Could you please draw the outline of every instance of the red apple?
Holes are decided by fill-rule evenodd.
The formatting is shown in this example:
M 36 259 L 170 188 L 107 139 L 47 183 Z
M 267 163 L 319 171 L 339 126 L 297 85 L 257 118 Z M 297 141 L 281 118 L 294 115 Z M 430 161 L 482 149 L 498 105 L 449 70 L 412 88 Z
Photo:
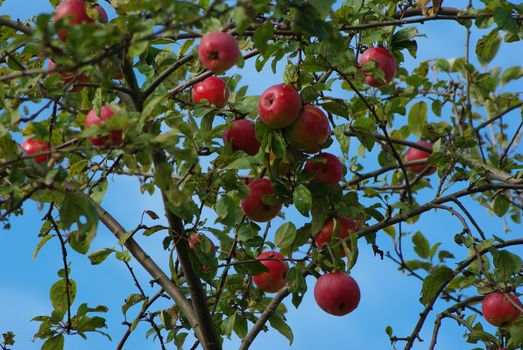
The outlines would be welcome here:
M 271 183 L 269 179 L 264 178 L 251 181 L 248 185 L 250 192 L 249 196 L 241 200 L 241 207 L 244 214 L 251 220 L 259 222 L 264 222 L 272 220 L 280 212 L 282 205 L 280 204 L 268 204 L 264 203 L 263 198 L 265 196 L 273 196 L 274 194 Z
M 356 309 L 360 301 L 360 290 L 356 282 L 352 277 L 345 273 L 339 272 L 335 272 L 331 273 L 328 273 L 320 277 L 317 281 L 314 288 L 314 296 L 317 303 L 324 311 L 330 314 L 338 316 L 346 315 Z
M 268 251 L 261 254 L 256 258 L 261 261 L 262 264 L 270 270 L 253 276 L 253 280 L 257 287 L 264 292 L 275 293 L 282 289 L 286 284 L 286 274 L 288 270 L 288 266 L 286 262 L 279 260 L 262 260 L 265 259 L 284 259 L 284 256 L 277 252 L 272 251 Z
M 54 16 L 54 20 L 55 24 L 58 20 L 67 17 L 69 18 L 69 23 L 73 25 L 77 24 L 88 23 L 93 23 L 94 19 L 90 17 L 87 13 L 84 0 L 64 0 L 56 7 L 56 11 Z M 97 5 L 96 9 L 98 13 L 99 20 L 102 22 L 107 22 L 108 18 L 107 14 L 101 6 Z M 62 41 L 66 41 L 67 37 L 67 32 L 64 27 L 58 30 L 58 36 Z
M 484 318 L 493 325 L 499 327 L 509 326 L 513 321 L 517 319 L 521 313 L 522 304 L 516 295 L 512 293 L 504 293 L 497 292 L 489 294 L 485 297 L 482 303 L 482 310 Z
M 395 59 L 392 53 L 387 49 L 377 47 L 379 48 L 370 48 L 365 51 L 361 56 L 359 62 L 361 64 L 363 64 L 371 62 L 375 62 L 377 68 L 382 70 L 385 77 L 385 82 L 381 79 L 374 77 L 371 75 L 367 75 L 365 79 L 366 83 L 371 86 L 376 87 L 380 87 L 390 83 L 393 79 L 397 69 L 397 64 Z
M 198 56 L 203 65 L 210 71 L 219 74 L 226 71 L 235 65 L 240 55 L 240 50 L 237 42 L 235 38 L 226 32 L 212 32 L 203 36 L 198 47 Z
M 258 106 L 258 112 L 262 122 L 271 128 L 278 129 L 287 127 L 293 123 L 299 116 L 302 106 L 301 97 L 293 87 L 283 84 L 278 85 L 274 85 L 263 92 L 259 99 Z
M 240 120 L 234 120 L 231 127 L 224 130 L 222 138 L 225 143 L 230 142 L 234 151 L 242 150 L 249 155 L 255 155 L 258 153 L 260 146 L 260 142 L 256 139 L 254 123 L 249 120 L 244 119 Z
M 335 233 L 338 238 L 342 240 L 349 238 L 349 232 L 356 232 L 363 224 L 362 220 L 356 220 L 352 218 L 348 217 L 338 217 L 336 220 L 336 228 L 335 226 L 335 222 L 333 218 L 330 218 L 325 221 L 324 226 L 320 230 L 314 237 L 315 244 L 318 249 L 322 249 L 323 245 L 331 241 Z M 345 256 L 345 252 L 343 248 L 340 243 L 336 249 L 336 253 L 340 256 Z
M 285 136 L 288 143 L 297 149 L 309 153 L 315 153 L 321 150 L 321 145 L 325 143 L 330 134 L 330 127 L 329 122 L 326 116 L 318 107 L 309 104 L 304 106 L 298 117 L 285 131 Z
M 333 185 L 337 185 L 341 180 L 343 176 L 343 169 L 342 164 L 336 156 L 332 154 L 328 153 L 321 153 L 308 160 L 305 165 L 305 169 L 310 176 L 312 177 L 311 182 L 318 183 Z
M 89 83 L 90 81 L 89 77 L 83 74 L 78 75 L 78 74 L 73 73 L 69 72 L 59 71 L 57 73 L 61 75 L 64 81 L 64 84 L 67 85 L 71 84 L 73 87 L 71 91 L 74 92 L 80 92 L 83 88 L 83 86 L 77 85 L 75 84 L 80 83 Z M 56 65 L 50 58 L 48 61 L 48 69 L 55 69 Z
M 23 141 L 21 145 L 22 150 L 28 155 L 30 156 L 48 151 L 49 147 L 48 143 L 43 141 L 32 139 L 34 138 L 28 138 Z M 35 162 L 39 164 L 45 162 L 49 161 L 49 154 L 41 154 L 34 157 Z
M 198 103 L 203 100 L 207 100 L 211 104 L 219 108 L 223 108 L 227 103 L 231 91 L 227 87 L 225 81 L 218 77 L 212 76 L 200 82 L 195 85 L 192 92 L 192 99 L 194 103 Z
M 100 115 L 98 115 L 94 107 L 86 116 L 85 124 L 86 128 L 92 126 L 96 126 L 100 125 L 105 121 L 109 119 L 114 115 L 114 111 L 107 105 L 101 107 Z M 111 144 L 116 145 L 120 145 L 122 142 L 122 130 L 111 130 L 108 135 L 92 136 L 88 136 L 88 141 L 93 145 L 97 146 L 104 145 L 110 142 Z
M 404 157 L 405 162 L 414 161 L 427 158 L 432 154 L 430 153 L 413 147 L 409 147 Z M 422 163 L 424 164 L 410 166 L 409 169 L 416 173 L 420 173 L 427 167 L 427 163 Z M 433 145 L 429 142 L 425 141 L 418 141 L 416 143 L 422 146 L 432 149 Z M 431 167 L 426 175 L 431 175 L 437 170 L 436 167 Z

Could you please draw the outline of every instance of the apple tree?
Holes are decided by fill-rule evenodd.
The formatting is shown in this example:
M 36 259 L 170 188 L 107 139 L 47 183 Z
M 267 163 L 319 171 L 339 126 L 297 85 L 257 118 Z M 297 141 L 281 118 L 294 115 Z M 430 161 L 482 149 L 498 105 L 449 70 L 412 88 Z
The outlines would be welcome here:
M 331 315 L 348 317 L 365 295 L 349 272 L 358 262 L 358 250 L 370 248 L 379 257 L 420 282 L 419 318 L 412 321 L 412 333 L 396 334 L 393 323 L 385 330 L 395 348 L 410 349 L 421 341 L 421 329 L 432 328 L 432 337 L 422 345 L 434 350 L 442 322 L 456 321 L 468 341 L 480 349 L 520 349 L 523 345 L 522 305 L 518 298 L 523 262 L 512 248 L 523 244 L 523 238 L 486 232 L 462 200 L 472 198 L 485 212 L 520 224 L 523 206 L 523 158 L 519 144 L 523 126 L 521 93 L 508 88 L 523 76 L 523 67 L 489 68 L 500 46 L 523 39 L 523 5 L 504 0 L 472 2 L 461 8 L 446 7 L 445 1 L 347 0 L 174 1 L 170 0 L 50 0 L 55 13 L 36 14 L 27 22 L 0 16 L 0 221 L 7 234 L 11 217 L 24 215 L 24 203 L 37 202 L 43 217 L 41 230 L 34 235 L 35 255 L 51 241 L 59 242 L 63 264 L 49 290 L 53 313 L 35 316 L 43 349 L 62 349 L 70 336 L 88 337 L 93 331 L 108 335 L 104 314 L 117 312 L 76 299 L 77 288 L 89 288 L 76 282 L 70 255 L 80 255 L 96 266 L 113 257 L 127 266 L 137 289 L 122 304 L 125 334 L 116 347 L 121 350 L 139 322 L 148 324 L 156 348 L 221 349 L 223 340 L 234 332 L 241 340 L 240 349 L 248 349 L 258 335 L 272 328 L 293 341 L 292 326 L 285 321 L 289 307 L 298 308 L 305 293 L 313 293 L 320 308 Z M 162 198 L 164 212 L 145 211 L 129 228 L 104 207 L 104 195 L 113 181 L 123 176 L 137 177 L 142 193 L 155 194 Z M 418 37 L 425 35 L 420 23 L 439 22 L 440 27 L 462 26 L 467 39 L 462 58 L 418 61 L 410 71 L 403 64 L 408 56 L 416 59 Z M 451 240 L 461 257 L 420 233 L 410 234 L 405 228 L 437 210 L 463 225 Z M 240 77 L 247 63 L 259 72 L 269 66 L 282 83 L 264 88 L 260 96 L 249 95 L 249 85 L 264 83 Z M 161 237 L 169 261 L 154 261 L 142 247 L 151 236 Z M 114 245 L 95 251 L 91 248 L 101 224 L 114 234 Z M 140 265 L 150 276 L 156 294 L 147 294 L 129 264 Z M 17 338 L 6 326 L 1 347 L 8 350 Z M 155 308 L 159 298 L 170 298 L 172 308 Z M 302 227 L 291 218 L 298 214 L 308 219 Z M 442 309 L 434 307 L 440 298 L 448 304 Z M 476 42 L 470 34 L 479 31 L 483 34 Z M 307 290 L 306 280 L 313 281 L 314 290 Z M 413 246 L 413 255 L 401 247 Z M 134 316 L 130 307 L 140 305 Z

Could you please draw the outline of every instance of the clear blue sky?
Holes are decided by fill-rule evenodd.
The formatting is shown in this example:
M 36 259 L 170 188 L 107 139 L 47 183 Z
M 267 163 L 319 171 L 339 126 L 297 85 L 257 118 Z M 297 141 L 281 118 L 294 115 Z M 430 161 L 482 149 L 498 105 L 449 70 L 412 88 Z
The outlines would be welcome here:
M 298 311 L 288 302 L 288 321 L 294 332 L 295 341 L 291 349 L 385 349 L 390 347 L 384 328 L 391 324 L 397 336 L 408 336 L 412 330 L 422 306 L 419 302 L 420 283 L 413 278 L 400 274 L 392 263 L 373 256 L 371 248 L 360 242 L 360 259 L 351 273 L 360 285 L 362 295 L 361 304 L 355 312 L 340 318 L 328 315 L 317 307 L 312 296 L 313 279 L 308 279 L 309 291 Z M 35 247 L 43 213 L 32 204 L 26 203 L 24 216 L 12 220 L 12 230 L 0 232 L 0 271 L 2 279 L 0 286 L 0 333 L 12 329 L 16 334 L 16 349 L 32 350 L 41 348 L 41 342 L 31 342 L 38 324 L 29 321 L 33 316 L 50 313 L 49 288 L 57 280 L 56 271 L 62 267 L 59 243 L 53 240 L 45 246 L 37 260 L 32 260 L 31 256 Z M 66 349 L 78 350 L 114 348 L 126 329 L 120 309 L 122 302 L 128 294 L 136 292 L 124 265 L 110 257 L 103 265 L 92 267 L 87 258 L 71 251 L 72 278 L 76 280 L 79 290 L 74 309 L 83 301 L 90 305 L 103 304 L 109 306 L 108 331 L 113 337 L 112 344 L 100 335 L 91 335 L 87 342 L 78 337 L 66 338 Z M 158 196 L 148 197 L 140 194 L 138 181 L 119 176 L 112 181 L 103 206 L 128 228 L 136 227 L 143 211 L 148 209 L 162 214 L 161 200 Z M 411 71 L 419 61 L 433 58 L 448 58 L 464 56 L 465 29 L 454 22 L 429 22 L 418 27 L 428 38 L 418 38 L 418 59 L 408 58 L 404 67 Z M 464 257 L 467 251 L 454 247 L 452 237 L 462 230 L 458 221 L 444 213 L 430 211 L 417 224 L 403 227 L 407 231 L 422 230 L 433 244 L 438 241 L 443 243 L 443 249 L 454 251 L 456 256 Z M 281 76 L 274 76 L 269 68 L 258 74 L 250 61 L 241 71 L 243 84 L 249 85 L 250 94 L 260 94 L 266 87 L 281 82 Z M 52 9 L 45 1 L 29 1 L 6 0 L 0 9 L 0 13 L 23 19 Z M 456 327 L 456 323 L 446 320 L 441 330 L 437 348 L 449 350 L 473 349 L 473 345 L 465 343 L 462 338 L 463 330 Z M 465 204 L 474 213 L 485 232 L 508 238 L 504 233 L 502 220 L 488 215 L 472 201 L 466 199 Z M 504 44 L 491 66 L 507 67 L 521 64 L 523 49 L 521 43 Z M 275 331 L 261 333 L 251 348 L 257 350 L 270 348 L 276 350 L 290 348 L 286 339 Z M 159 348 L 144 340 L 145 328 L 141 326 L 127 342 L 126 349 L 132 350 Z M 159 237 L 140 241 L 148 253 L 159 262 L 166 261 Z M 117 246 L 114 237 L 101 225 L 92 250 Z M 434 318 L 430 317 L 421 335 L 425 342 L 417 345 L 413 349 L 426 349 L 430 340 Z M 380 232 L 378 241 L 383 251 L 391 250 L 390 238 Z M 300 225 L 307 219 L 290 209 L 286 218 Z M 140 267 L 133 263 L 139 278 L 145 287 L 150 278 Z M 371 153 L 365 162 L 366 170 L 375 169 L 378 165 Z M 445 6 L 465 7 L 467 1 L 446 1 Z M 238 338 L 226 342 L 225 350 L 237 348 Z M 474 30 L 473 43 L 485 33 Z M 513 234 L 521 234 L 521 227 L 512 226 Z M 512 85 L 510 89 L 522 91 L 523 85 Z M 428 199 L 434 192 L 426 191 L 422 198 Z M 339 97 L 349 97 L 347 92 L 339 91 Z M 445 307 L 445 302 L 438 302 L 436 309 Z M 137 309 L 131 309 L 129 316 L 134 317 Z M 430 180 L 436 185 L 437 178 L 435 174 Z M 351 153 L 357 148 L 351 144 Z M 515 123 L 519 118 L 513 116 Z

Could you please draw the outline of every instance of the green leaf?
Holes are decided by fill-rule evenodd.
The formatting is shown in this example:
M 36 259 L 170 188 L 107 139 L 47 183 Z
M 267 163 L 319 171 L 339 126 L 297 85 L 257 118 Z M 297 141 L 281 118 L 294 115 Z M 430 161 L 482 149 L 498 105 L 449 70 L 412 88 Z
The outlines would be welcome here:
M 409 41 L 417 36 L 419 32 L 417 28 L 413 27 L 408 27 L 401 30 L 400 30 L 393 35 L 392 40 L 393 44 L 396 43 L 404 42 L 405 41 Z
M 506 346 L 513 347 L 520 347 L 523 342 L 523 319 L 519 318 L 521 319 L 516 320 L 511 326 L 509 330 L 510 332 L 510 338 L 509 342 Z
M 123 315 L 125 316 L 129 308 L 146 299 L 140 294 L 131 294 L 126 298 L 121 310 Z
M 237 204 L 231 197 L 227 195 L 223 195 L 218 201 L 215 207 L 216 214 L 218 215 L 218 221 L 228 226 L 234 226 L 241 218 L 242 214 Z
M 273 25 L 269 22 L 271 21 L 266 21 L 265 23 L 258 27 L 254 33 L 253 37 L 253 41 L 256 48 L 260 50 L 260 52 L 264 52 L 268 45 L 268 41 L 272 38 L 274 34 L 274 30 Z
M 495 199 L 493 204 L 493 208 L 496 215 L 500 217 L 503 217 L 508 211 L 510 207 L 510 203 L 505 197 L 503 194 L 499 194 Z
M 246 262 L 242 262 L 237 264 L 235 264 L 234 268 L 239 274 L 248 275 L 256 275 L 260 274 L 264 272 L 268 272 L 270 270 L 264 265 L 258 261 L 250 261 Z
M 289 287 L 292 293 L 292 302 L 295 307 L 298 308 L 307 290 L 306 280 L 301 271 L 295 267 L 291 267 L 288 271 L 286 275 L 286 280 Z
M 357 131 L 361 131 L 361 133 L 357 133 L 358 140 L 362 143 L 364 147 L 371 151 L 374 145 L 375 141 L 372 136 L 375 132 L 376 128 L 376 123 L 374 118 L 358 118 L 353 121 L 352 127 Z
M 293 333 L 291 329 L 286 323 L 281 316 L 277 315 L 274 315 L 268 319 L 271 326 L 279 332 L 289 340 L 289 344 L 292 345 L 293 339 Z
M 468 339 L 467 341 L 471 343 L 476 343 L 479 341 L 485 341 L 497 344 L 498 339 L 494 336 L 481 330 L 474 329 L 469 335 L 468 333 Z
M 294 189 L 293 198 L 293 202 L 297 210 L 304 216 L 309 217 L 309 211 L 311 210 L 312 202 L 312 195 L 308 188 L 305 185 L 301 184 Z
M 483 65 L 485 65 L 492 61 L 496 55 L 499 49 L 501 41 L 499 34 L 498 29 L 495 29 L 487 35 L 483 36 L 477 43 L 476 48 L 476 54 L 478 57 L 479 62 Z
M 68 307 L 68 301 L 66 283 L 66 279 L 62 279 L 53 284 L 50 290 L 50 298 L 55 312 L 62 318 L 67 311 Z M 70 304 L 73 304 L 76 294 L 76 284 L 73 279 L 69 279 L 69 300 Z
M 275 235 L 275 240 L 274 242 L 276 247 L 284 248 L 290 246 L 294 241 L 296 237 L 296 228 L 294 224 L 290 222 L 288 222 L 279 227 Z
M 234 331 L 238 336 L 241 339 L 245 338 L 246 335 L 248 330 L 247 321 L 246 317 L 237 314 L 236 319 L 234 326 Z
M 319 13 L 322 18 L 324 18 L 328 16 L 332 6 L 336 1 L 337 0 L 309 0 L 308 3 L 314 7 Z
M 504 279 L 507 279 L 514 274 L 516 274 L 520 271 L 523 264 L 522 260 L 520 257 L 505 250 L 492 250 L 493 260 L 497 274 Z
M 95 207 L 91 201 L 82 195 L 75 193 L 67 192 L 59 210 L 60 214 L 60 219 L 65 229 L 69 229 L 75 222 L 77 225 L 80 233 L 84 233 L 96 230 L 98 222 L 98 215 Z
M 430 246 L 429 242 L 422 233 L 418 231 L 412 238 L 412 242 L 414 243 L 414 248 L 415 252 L 422 258 L 425 259 L 429 258 L 430 254 Z
M 421 296 L 420 301 L 423 305 L 425 305 L 435 298 L 438 291 L 443 285 L 449 281 L 453 275 L 453 270 L 446 266 L 436 266 L 425 279 L 423 283 Z
M 98 265 L 102 263 L 110 254 L 114 252 L 114 249 L 106 248 L 105 249 L 94 252 L 88 256 L 89 259 L 92 265 Z
M 168 190 L 171 185 L 173 181 L 172 179 L 173 167 L 168 163 L 164 162 L 157 165 L 155 171 L 154 177 L 156 185 L 162 190 L 164 191 Z
M 501 77 L 502 84 L 504 85 L 508 83 L 513 80 L 516 80 L 522 77 L 523 77 L 523 67 L 519 66 L 514 66 L 506 69 L 503 73 Z
M 413 134 L 419 137 L 423 137 L 423 131 L 425 127 L 427 120 L 427 106 L 425 102 L 419 102 L 413 105 L 409 113 L 408 118 L 408 122 L 409 128 Z
M 236 29 L 240 34 L 244 32 L 244 30 L 248 28 L 252 21 L 250 17 L 248 15 L 244 6 L 238 6 L 232 10 L 230 15 L 236 25 Z
M 61 334 L 48 338 L 42 346 L 41 350 L 63 350 L 64 348 L 64 336 Z
M 260 229 L 261 228 L 257 225 L 253 223 L 248 223 L 240 226 L 237 231 L 238 241 L 242 242 L 246 242 L 255 238 L 258 237 L 258 233 Z
M 230 339 L 232 333 L 236 318 L 236 313 L 233 313 L 233 314 L 227 317 L 222 323 L 221 328 L 224 334 L 225 335 Z
M 34 251 L 32 257 L 34 259 L 36 259 L 37 256 L 42 247 L 44 246 L 47 241 L 48 241 L 55 236 L 51 234 L 46 234 L 48 235 L 43 236 L 37 245 L 37 246 Z
M 496 23 L 499 27 L 501 29 L 513 34 L 517 34 L 519 26 L 517 20 L 513 17 L 511 13 L 502 6 L 497 6 L 494 11 L 494 14 L 493 18 Z

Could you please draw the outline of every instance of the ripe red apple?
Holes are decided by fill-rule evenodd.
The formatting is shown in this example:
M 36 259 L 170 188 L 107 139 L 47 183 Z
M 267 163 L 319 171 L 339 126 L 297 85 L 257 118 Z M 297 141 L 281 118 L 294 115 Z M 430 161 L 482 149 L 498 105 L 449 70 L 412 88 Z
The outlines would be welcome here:
M 338 217 L 336 220 L 336 228 L 335 226 L 335 222 L 333 218 L 330 218 L 325 221 L 324 226 L 320 230 L 314 237 L 315 244 L 318 249 L 322 249 L 323 245 L 331 241 L 336 230 L 336 237 L 342 240 L 349 238 L 349 232 L 356 232 L 363 224 L 362 220 L 356 220 L 352 218 L 348 217 Z M 335 251 L 341 257 L 345 256 L 345 251 L 340 243 Z
M 211 72 L 219 74 L 224 72 L 235 65 L 240 55 L 240 50 L 237 42 L 235 38 L 226 32 L 212 32 L 203 36 L 198 47 L 198 57 L 202 64 Z
M 96 109 L 94 108 L 88 113 L 86 117 L 85 124 L 86 128 L 92 126 L 96 126 L 100 125 L 105 121 L 109 119 L 114 115 L 114 112 L 109 105 L 105 105 L 101 107 L 100 115 L 97 115 Z M 92 136 L 88 136 L 88 141 L 93 145 L 97 146 L 104 145 L 110 142 L 111 144 L 116 145 L 120 145 L 122 142 L 123 134 L 122 130 L 111 130 L 108 135 Z
M 69 17 L 70 21 L 69 23 L 73 25 L 77 24 L 88 23 L 93 23 L 94 19 L 90 17 L 87 13 L 84 0 L 64 0 L 56 7 L 56 11 L 54 17 L 54 21 L 55 23 L 62 18 Z M 101 6 L 97 5 L 96 9 L 98 13 L 99 20 L 102 22 L 108 22 L 108 16 L 105 10 Z M 67 37 L 67 32 L 64 27 L 58 30 L 58 36 L 62 41 L 66 41 Z
M 427 158 L 432 154 L 430 153 L 413 147 L 409 147 L 404 157 L 405 162 L 414 161 Z M 424 164 L 410 166 L 409 169 L 416 173 L 420 173 L 427 167 L 427 163 L 422 163 Z M 425 141 L 418 141 L 417 144 L 424 146 L 431 149 L 433 147 L 432 143 Z M 436 167 L 431 167 L 426 175 L 431 175 L 437 170 Z
M 284 84 L 278 84 L 269 88 L 263 92 L 259 99 L 258 106 L 258 112 L 262 122 L 271 128 L 278 129 L 287 127 L 293 123 L 298 117 L 302 108 L 302 104 L 300 96 L 296 90 L 292 87 Z
M 260 146 L 260 142 L 256 139 L 254 123 L 249 120 L 244 119 L 240 120 L 234 120 L 231 127 L 224 130 L 222 138 L 225 143 L 230 142 L 234 151 L 242 150 L 249 155 L 255 155 L 258 153 Z
M 195 85 L 192 92 L 192 99 L 194 103 L 198 103 L 205 99 L 211 104 L 219 108 L 223 108 L 227 103 L 231 91 L 227 87 L 225 81 L 220 78 L 215 76 L 211 76 L 200 82 Z
M 360 290 L 356 282 L 352 277 L 345 273 L 339 272 L 334 272 L 332 273 L 328 273 L 320 277 L 317 281 L 314 288 L 314 296 L 317 303 L 324 311 L 332 315 L 341 316 L 345 315 L 355 310 L 359 303 L 360 299 Z
M 61 75 L 64 81 L 64 85 L 67 85 L 72 84 L 73 87 L 71 91 L 74 92 L 80 92 L 83 88 L 83 86 L 75 85 L 78 83 L 89 83 L 90 81 L 89 77 L 83 74 L 78 75 L 78 74 L 73 73 L 69 72 L 60 71 L 56 72 Z M 55 69 L 56 65 L 50 58 L 48 61 L 48 69 Z M 57 73 L 53 73 L 51 74 L 55 74 Z
M 321 145 L 325 143 L 331 132 L 328 119 L 322 111 L 318 107 L 309 104 L 304 106 L 298 117 L 285 131 L 285 136 L 290 145 L 291 145 L 297 149 L 309 153 L 315 153 L 321 150 Z
M 272 251 L 268 251 L 260 254 L 256 259 L 261 260 L 261 265 L 262 264 L 270 270 L 257 275 L 252 276 L 254 282 L 259 289 L 265 292 L 274 293 L 282 289 L 286 284 L 286 274 L 288 270 L 288 266 L 286 262 L 279 260 L 262 260 L 265 259 L 284 259 L 284 256 L 277 252 Z
M 333 185 L 337 185 L 341 180 L 343 176 L 343 169 L 342 164 L 336 156 L 332 154 L 328 153 L 321 153 L 307 161 L 304 168 L 310 176 L 312 176 L 311 182 L 318 183 Z
M 273 196 L 274 194 L 271 183 L 269 179 L 264 178 L 262 179 L 258 179 L 251 181 L 248 185 L 250 192 L 249 196 L 241 200 L 241 207 L 244 214 L 251 220 L 259 222 L 264 222 L 272 220 L 280 212 L 282 205 L 280 204 L 267 204 L 263 202 L 263 196 Z
M 22 150 L 28 155 L 30 156 L 48 151 L 49 147 L 48 143 L 43 141 L 32 139 L 34 138 L 28 138 L 23 141 L 21 145 Z M 49 154 L 41 154 L 34 157 L 35 162 L 38 164 L 49 161 Z
M 482 303 L 482 310 L 484 318 L 493 325 L 499 327 L 509 326 L 513 321 L 517 319 L 521 313 L 522 304 L 516 295 L 512 293 L 504 293 L 497 292 L 489 294 L 485 297 Z
M 395 59 L 392 53 L 387 49 L 377 47 L 379 48 L 370 48 L 365 51 L 361 56 L 359 62 L 361 64 L 363 64 L 371 62 L 375 62 L 377 68 L 381 69 L 383 72 L 385 77 L 385 81 L 382 80 L 371 75 L 367 75 L 365 79 L 366 83 L 371 86 L 376 87 L 380 87 L 390 83 L 393 79 L 397 69 L 397 64 Z

